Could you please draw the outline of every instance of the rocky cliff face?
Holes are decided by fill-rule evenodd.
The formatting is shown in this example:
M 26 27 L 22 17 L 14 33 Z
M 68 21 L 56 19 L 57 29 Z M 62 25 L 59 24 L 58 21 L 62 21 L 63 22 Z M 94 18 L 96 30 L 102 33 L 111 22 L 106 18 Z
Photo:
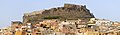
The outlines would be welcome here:
M 90 13 L 90 12 L 86 7 L 86 5 L 82 5 L 68 4 L 64 4 L 64 7 L 53 8 L 46 10 L 33 12 L 32 13 L 28 13 L 24 14 L 23 21 L 24 23 L 29 22 L 36 20 L 47 19 L 54 19 L 67 20 L 65 19 L 72 20 L 81 19 L 85 19 L 94 18 L 94 15 Z

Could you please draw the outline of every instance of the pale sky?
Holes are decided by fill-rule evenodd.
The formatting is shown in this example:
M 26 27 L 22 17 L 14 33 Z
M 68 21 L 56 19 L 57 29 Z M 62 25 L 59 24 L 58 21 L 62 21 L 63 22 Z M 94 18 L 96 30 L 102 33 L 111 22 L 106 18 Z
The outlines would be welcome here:
M 120 11 L 120 0 L 0 0 L 0 29 L 2 27 L 9 26 L 10 25 L 12 20 L 18 20 L 22 21 L 22 17 L 24 13 L 29 12 L 40 10 L 50 8 L 58 7 L 62 7 L 64 4 L 64 3 L 79 4 L 83 4 L 87 5 L 87 7 L 91 12 L 92 13 L 94 14 L 96 18 L 101 18 L 108 19 L 114 21 L 120 21 L 120 15 L 119 17 L 120 13 L 119 15 Z

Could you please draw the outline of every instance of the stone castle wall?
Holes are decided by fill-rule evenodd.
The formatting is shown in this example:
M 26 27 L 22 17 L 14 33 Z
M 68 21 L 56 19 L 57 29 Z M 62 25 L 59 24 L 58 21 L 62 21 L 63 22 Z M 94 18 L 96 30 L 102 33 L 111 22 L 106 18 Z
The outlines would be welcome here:
M 94 15 L 90 13 L 90 12 L 86 7 L 86 5 L 82 5 L 68 4 L 64 4 L 64 7 L 50 8 L 52 9 L 42 11 L 38 11 L 34 13 L 35 12 L 29 13 L 26 14 L 28 15 L 24 15 L 23 18 L 24 18 L 23 22 L 25 23 L 26 22 L 31 22 L 29 21 L 34 20 L 47 19 L 45 18 L 49 19 L 47 18 L 53 19 L 67 20 L 66 19 L 70 20 L 68 19 L 72 20 L 81 19 L 94 18 Z

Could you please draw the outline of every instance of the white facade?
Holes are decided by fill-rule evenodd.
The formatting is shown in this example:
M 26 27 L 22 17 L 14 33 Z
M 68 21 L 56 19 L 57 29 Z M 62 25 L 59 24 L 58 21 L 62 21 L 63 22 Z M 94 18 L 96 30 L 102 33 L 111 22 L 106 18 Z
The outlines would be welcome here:
M 99 26 L 111 26 L 112 24 L 112 22 L 108 20 L 96 20 L 96 25 Z
M 89 22 L 91 23 L 95 23 L 95 25 L 100 26 L 111 26 L 112 25 L 112 21 L 108 20 L 102 19 L 91 18 Z
M 78 25 L 78 27 L 85 27 L 85 25 Z

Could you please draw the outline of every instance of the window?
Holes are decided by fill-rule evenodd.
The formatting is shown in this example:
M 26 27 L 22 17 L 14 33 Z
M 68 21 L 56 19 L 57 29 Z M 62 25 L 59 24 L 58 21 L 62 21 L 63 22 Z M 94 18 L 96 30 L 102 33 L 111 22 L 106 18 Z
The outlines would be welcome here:
M 1 28 L 0 30 L 1 32 Z
M 36 33 L 37 35 L 41 35 L 41 33 Z
M 39 34 L 37 33 L 36 33 L 37 35 Z
M 87 27 L 92 27 L 90 25 Z
M 66 22 L 65 20 L 64 22 Z

